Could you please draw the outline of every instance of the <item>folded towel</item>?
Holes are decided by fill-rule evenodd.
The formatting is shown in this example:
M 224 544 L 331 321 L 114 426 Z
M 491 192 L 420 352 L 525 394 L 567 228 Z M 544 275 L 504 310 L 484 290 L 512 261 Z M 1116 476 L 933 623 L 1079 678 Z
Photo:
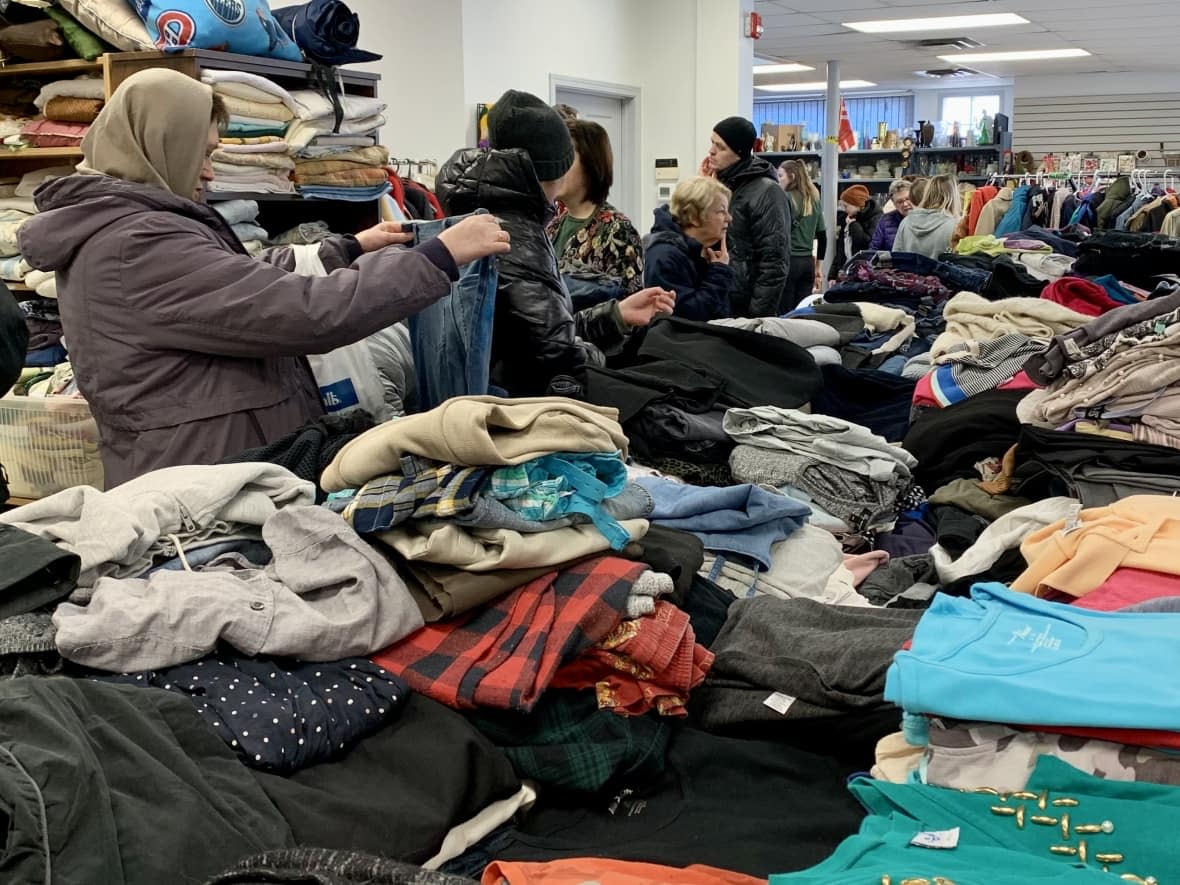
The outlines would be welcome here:
M 35 147 L 47 148 L 52 147 L 78 147 L 89 130 L 90 124 L 39 119 L 33 121 L 22 130 L 21 137 L 26 143 Z
M 304 199 L 313 200 L 318 199 L 355 202 L 362 202 L 375 201 L 391 191 L 391 186 L 387 180 L 383 185 L 376 187 L 347 187 L 305 186 L 300 188 L 299 192 Z
M 267 136 L 239 137 L 224 135 L 221 138 L 220 146 L 224 148 L 228 145 L 239 146 L 257 146 L 271 144 L 286 144 L 280 136 Z

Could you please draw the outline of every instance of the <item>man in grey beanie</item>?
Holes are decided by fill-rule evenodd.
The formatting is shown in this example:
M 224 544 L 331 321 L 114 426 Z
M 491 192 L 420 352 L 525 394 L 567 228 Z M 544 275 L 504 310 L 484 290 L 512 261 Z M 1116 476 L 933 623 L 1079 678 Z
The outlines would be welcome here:
M 560 190 L 560 181 L 574 163 L 574 146 L 564 119 L 541 99 L 523 91 L 509 90 L 494 104 L 488 116 L 489 151 L 467 149 L 458 151 L 444 166 L 436 182 L 436 192 L 446 215 L 461 215 L 483 208 L 495 214 L 512 238 L 513 251 L 499 260 L 491 359 L 491 383 L 514 396 L 544 396 L 553 377 L 572 374 L 585 365 L 604 365 L 606 354 L 621 348 L 631 328 L 649 324 L 656 314 L 673 311 L 675 294 L 659 288 L 644 289 L 620 301 L 610 301 L 574 314 L 545 226 L 554 213 L 553 201 Z
M 732 191 L 730 209 L 733 219 L 728 230 L 728 248 L 736 278 L 736 289 L 731 296 L 733 315 L 757 317 L 777 316 L 780 300 L 787 280 L 791 210 L 787 196 L 778 184 L 777 172 L 769 162 L 752 154 L 757 135 L 752 122 L 736 115 L 720 121 L 713 129 L 709 151 L 705 163 L 706 168 Z

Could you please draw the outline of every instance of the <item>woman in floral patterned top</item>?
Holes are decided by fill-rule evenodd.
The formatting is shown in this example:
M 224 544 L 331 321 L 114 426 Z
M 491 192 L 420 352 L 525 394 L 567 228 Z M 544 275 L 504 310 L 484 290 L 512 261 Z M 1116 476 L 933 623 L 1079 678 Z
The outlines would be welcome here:
M 567 121 L 575 148 L 574 164 L 561 182 L 561 192 L 558 196 L 559 214 L 548 224 L 547 233 L 554 245 L 561 273 L 584 283 L 603 284 L 605 297 L 626 296 L 643 287 L 643 250 L 640 236 L 630 220 L 611 205 L 606 199 L 613 182 L 613 154 L 607 132 L 598 124 L 588 120 L 573 119 Z M 606 288 L 614 290 L 606 295 Z

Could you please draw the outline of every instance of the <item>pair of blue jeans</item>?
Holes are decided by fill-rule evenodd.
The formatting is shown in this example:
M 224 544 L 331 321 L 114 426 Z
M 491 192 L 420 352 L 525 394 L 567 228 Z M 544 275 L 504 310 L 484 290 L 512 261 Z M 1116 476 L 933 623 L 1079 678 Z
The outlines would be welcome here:
M 452 284 L 450 293 L 408 320 L 416 373 L 419 409 L 426 411 L 455 396 L 486 395 L 489 391 L 492 336 L 498 275 L 496 258 L 489 256 L 462 266 L 459 281 Z M 415 246 L 435 237 L 467 216 L 458 216 L 435 221 L 404 223 L 403 230 L 413 229 Z

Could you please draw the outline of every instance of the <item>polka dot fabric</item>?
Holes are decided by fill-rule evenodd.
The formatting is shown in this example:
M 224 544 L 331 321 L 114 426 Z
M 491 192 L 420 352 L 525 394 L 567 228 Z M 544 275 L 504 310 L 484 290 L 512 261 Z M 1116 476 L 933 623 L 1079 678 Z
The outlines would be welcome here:
M 392 721 L 410 694 L 405 682 L 367 659 L 349 659 L 328 663 L 311 663 L 277 659 L 237 657 L 227 654 L 212 656 L 190 664 L 142 673 L 95 677 L 96 680 L 162 689 L 189 696 L 197 711 L 249 767 L 287 773 L 341 757 L 359 741 Z

